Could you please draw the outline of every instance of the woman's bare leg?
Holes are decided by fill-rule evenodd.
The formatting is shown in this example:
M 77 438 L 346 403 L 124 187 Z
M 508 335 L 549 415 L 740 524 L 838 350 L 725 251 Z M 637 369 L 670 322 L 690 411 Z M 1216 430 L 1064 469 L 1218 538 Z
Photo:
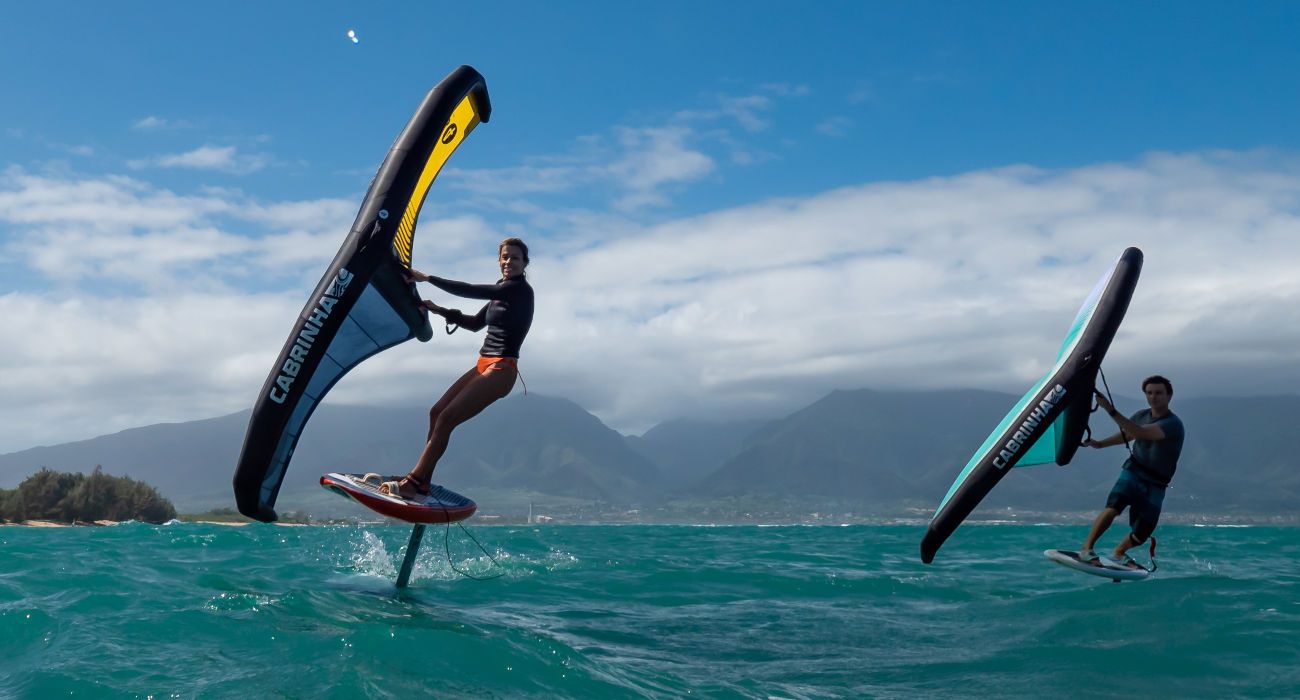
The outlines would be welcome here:
M 471 368 L 462 375 L 445 391 L 443 395 L 431 408 L 429 414 L 429 428 L 426 438 L 426 442 L 433 438 L 434 427 L 439 416 L 446 408 L 469 384 L 472 380 L 479 376 L 477 369 Z
M 478 376 L 476 369 L 472 368 L 454 381 L 430 410 L 429 429 L 424 450 L 428 450 L 428 440 L 432 439 L 434 426 L 438 416 L 441 412 L 458 394 L 462 392 L 472 379 Z M 411 485 L 400 489 L 399 495 L 404 498 L 412 499 L 419 495 Z M 381 486 L 381 492 L 388 492 L 387 486 Z M 417 460 L 417 466 L 421 462 Z
M 416 465 L 410 473 L 422 481 L 428 481 L 447 447 L 451 433 L 456 427 L 475 416 L 494 402 L 509 394 L 518 374 L 513 368 L 493 368 L 481 376 L 472 369 L 454 383 L 430 412 L 431 427 L 428 440 Z M 409 492 L 403 487 L 401 496 L 410 498 L 415 495 L 413 489 Z

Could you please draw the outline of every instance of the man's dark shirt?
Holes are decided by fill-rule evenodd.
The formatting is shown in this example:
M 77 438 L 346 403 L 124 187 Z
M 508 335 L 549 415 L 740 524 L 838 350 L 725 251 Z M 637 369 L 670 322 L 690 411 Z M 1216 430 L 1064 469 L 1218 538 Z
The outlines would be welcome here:
M 1132 415 L 1131 420 L 1139 425 L 1159 425 L 1164 433 L 1164 439 L 1156 441 L 1135 439 L 1132 446 L 1132 455 L 1124 464 L 1124 469 L 1129 469 L 1140 476 L 1161 486 L 1167 486 L 1174 475 L 1184 442 L 1184 428 L 1180 419 L 1171 412 L 1158 420 L 1152 418 L 1150 409 L 1144 409 Z

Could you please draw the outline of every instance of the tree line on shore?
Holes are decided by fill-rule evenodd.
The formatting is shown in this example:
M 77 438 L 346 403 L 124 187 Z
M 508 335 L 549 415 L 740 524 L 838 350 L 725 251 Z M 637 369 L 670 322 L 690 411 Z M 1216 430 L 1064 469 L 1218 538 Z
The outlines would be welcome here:
M 0 521 L 21 522 L 32 520 L 45 520 L 63 523 L 136 520 L 151 523 L 162 523 L 176 518 L 176 511 L 172 504 L 153 487 L 130 478 L 105 475 L 98 464 L 91 474 L 57 472 L 44 468 L 27 478 L 12 490 L 0 489 Z

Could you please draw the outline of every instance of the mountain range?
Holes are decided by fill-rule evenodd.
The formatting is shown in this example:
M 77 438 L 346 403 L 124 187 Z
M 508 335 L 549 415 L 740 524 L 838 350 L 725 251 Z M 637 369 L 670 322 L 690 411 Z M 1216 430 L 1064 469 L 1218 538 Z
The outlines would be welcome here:
M 767 421 L 668 421 L 637 437 L 620 434 L 570 400 L 533 394 L 507 398 L 456 430 L 434 479 L 466 493 L 508 491 L 637 507 L 668 503 L 750 501 L 848 504 L 865 513 L 931 512 L 969 457 L 1018 397 L 1009 394 L 972 390 L 912 392 L 860 390 L 836 391 L 786 416 Z M 1295 517 L 1300 499 L 1300 459 L 1292 448 L 1289 427 L 1300 411 L 1300 396 L 1176 399 L 1171 406 L 1186 424 L 1187 437 L 1178 473 L 1166 500 L 1166 512 L 1245 517 Z M 210 419 L 142 427 L 90 439 L 0 455 L 0 487 L 10 488 L 40 468 L 87 472 L 101 464 L 106 473 L 140 479 L 158 488 L 184 511 L 233 505 L 230 483 L 249 417 L 248 411 Z M 428 427 L 424 409 L 325 406 L 316 412 L 302 436 L 285 481 L 278 508 L 319 502 L 318 476 L 325 471 L 404 473 L 417 458 Z M 976 513 L 1013 509 L 1041 512 L 1099 510 L 1123 460 L 1124 447 L 1081 451 L 1069 467 L 1048 465 L 1018 469 L 995 488 Z M 1101 437 L 1116 431 L 1111 420 L 1095 413 L 1091 423 Z M 1119 398 L 1119 407 L 1129 413 L 1145 406 L 1142 400 Z

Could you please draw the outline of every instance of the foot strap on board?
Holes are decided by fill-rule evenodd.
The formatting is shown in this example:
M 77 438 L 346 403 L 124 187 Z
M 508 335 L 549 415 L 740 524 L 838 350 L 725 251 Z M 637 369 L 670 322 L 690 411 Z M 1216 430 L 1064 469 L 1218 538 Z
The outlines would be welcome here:
M 400 493 L 400 489 L 403 484 L 411 484 L 419 495 L 426 497 L 430 495 L 430 486 L 429 482 L 420 478 L 412 473 L 405 476 L 399 480 L 385 481 L 381 483 L 379 488 L 381 492 L 396 497 L 401 497 Z M 368 480 L 372 476 L 379 476 L 372 474 L 367 474 L 364 480 Z

